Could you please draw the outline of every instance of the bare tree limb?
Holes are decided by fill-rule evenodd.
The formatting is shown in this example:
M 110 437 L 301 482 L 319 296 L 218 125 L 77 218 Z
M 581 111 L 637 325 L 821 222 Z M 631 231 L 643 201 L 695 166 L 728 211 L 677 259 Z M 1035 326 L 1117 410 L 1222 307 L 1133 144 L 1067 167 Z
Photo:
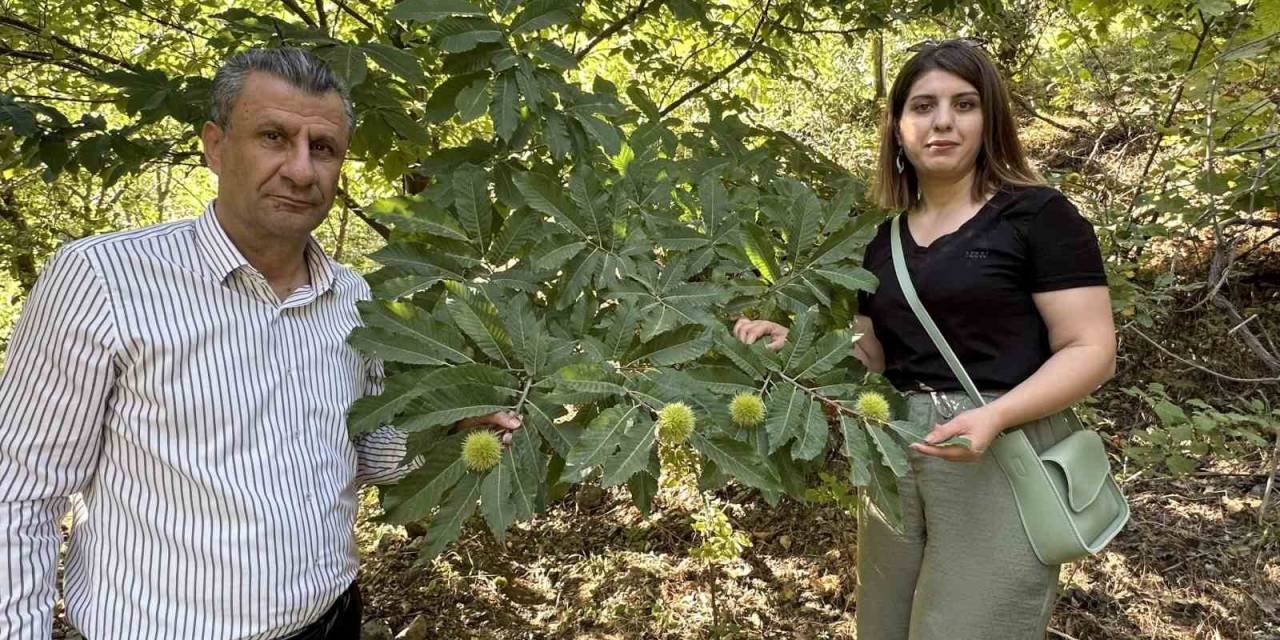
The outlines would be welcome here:
M 318 27 L 327 34 L 329 33 L 328 19 L 324 7 L 324 0 L 314 0 L 314 5 L 316 10 L 318 21 Z
M 334 1 L 340 9 L 361 24 L 372 31 L 378 31 L 378 28 L 368 19 L 354 10 L 342 0 L 334 0 Z
M 84 56 L 125 68 L 140 73 L 146 71 L 146 69 L 134 63 L 77 45 L 59 36 L 45 33 L 40 27 L 9 16 L 0 16 L 0 23 L 42 38 L 46 38 L 69 50 Z
M 762 32 L 772 5 L 772 0 L 767 0 L 753 31 L 751 41 L 746 50 L 731 63 L 724 68 L 718 71 L 705 81 L 687 91 L 666 107 L 660 110 L 660 115 L 665 116 L 689 100 L 727 76 L 751 58 L 757 51 L 756 47 L 762 39 Z
M 362 220 L 384 239 L 389 239 L 391 232 L 390 228 L 383 224 L 378 222 L 367 215 L 363 209 L 347 191 L 343 189 L 339 189 L 337 193 L 349 210 Z
M 580 61 L 601 43 L 636 21 L 643 14 L 658 8 L 670 0 L 640 0 L 637 5 L 594 37 L 579 51 L 574 54 L 575 59 Z
M 294 0 L 280 0 L 280 3 L 292 13 L 304 21 L 309 27 L 316 28 L 317 24 L 313 18 Z
M 1090 132 L 1081 127 L 1063 124 L 1052 119 L 1038 112 L 1026 98 L 1016 93 L 1010 93 L 1016 103 L 1031 116 L 1044 122 L 1064 132 L 1075 134 L 1089 134 Z
M 1280 383 L 1280 377 L 1258 378 L 1241 378 L 1221 373 L 1210 369 L 1197 363 L 1182 357 L 1168 349 L 1131 324 L 1127 324 L 1122 327 L 1135 333 L 1146 341 L 1177 361 L 1219 378 L 1233 382 L 1244 383 Z
M 57 60 L 50 54 L 42 52 L 10 49 L 0 45 L 0 57 L 10 57 L 28 60 L 42 64 L 49 64 L 80 73 L 91 77 L 95 77 L 101 74 L 102 70 L 86 62 L 78 60 Z

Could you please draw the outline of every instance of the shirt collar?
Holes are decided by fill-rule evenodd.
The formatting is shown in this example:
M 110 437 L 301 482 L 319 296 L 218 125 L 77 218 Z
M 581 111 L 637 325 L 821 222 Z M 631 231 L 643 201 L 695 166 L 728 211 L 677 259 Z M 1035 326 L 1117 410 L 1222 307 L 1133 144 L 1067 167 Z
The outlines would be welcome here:
M 203 214 L 195 221 L 195 233 L 196 243 L 211 274 L 221 282 L 238 269 L 253 267 L 234 244 L 218 221 L 215 210 L 215 201 L 211 201 L 206 207 Z M 332 262 L 312 235 L 308 240 L 305 250 L 305 256 L 310 276 L 310 283 L 317 295 L 325 294 L 333 285 L 334 273 Z

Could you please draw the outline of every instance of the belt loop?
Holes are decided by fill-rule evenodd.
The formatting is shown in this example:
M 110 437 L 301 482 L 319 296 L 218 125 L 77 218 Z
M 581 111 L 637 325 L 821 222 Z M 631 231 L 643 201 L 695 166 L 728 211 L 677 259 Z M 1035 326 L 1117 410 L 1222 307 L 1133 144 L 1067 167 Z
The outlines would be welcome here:
M 948 399 L 944 391 L 940 396 L 939 392 L 930 390 L 930 395 L 935 409 L 944 420 L 950 420 L 955 414 L 955 408 Z

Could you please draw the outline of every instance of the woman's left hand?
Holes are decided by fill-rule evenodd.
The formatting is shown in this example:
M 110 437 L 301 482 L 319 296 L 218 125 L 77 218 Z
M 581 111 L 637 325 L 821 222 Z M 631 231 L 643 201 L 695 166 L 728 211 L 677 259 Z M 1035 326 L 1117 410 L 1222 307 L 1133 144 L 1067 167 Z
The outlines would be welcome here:
M 961 412 L 945 423 L 935 426 L 925 438 L 925 443 L 914 443 L 909 447 L 923 454 L 958 462 L 975 462 L 979 460 L 993 440 L 1004 429 L 987 407 Z M 937 446 L 937 444 L 957 436 L 966 438 L 970 443 L 968 447 L 961 445 Z

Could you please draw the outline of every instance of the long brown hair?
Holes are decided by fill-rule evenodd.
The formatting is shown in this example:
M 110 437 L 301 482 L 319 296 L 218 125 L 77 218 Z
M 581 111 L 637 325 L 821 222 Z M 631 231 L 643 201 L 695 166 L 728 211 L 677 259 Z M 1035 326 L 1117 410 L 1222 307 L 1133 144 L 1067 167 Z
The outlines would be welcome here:
M 932 70 L 941 70 L 954 74 L 974 86 L 978 91 L 983 119 L 983 138 L 976 160 L 976 173 L 973 185 L 973 198 L 981 201 L 987 194 L 1007 185 L 1026 186 L 1044 184 L 1043 178 L 1027 161 L 1011 111 L 1009 94 L 1003 80 L 988 56 L 978 47 L 958 39 L 925 45 L 904 64 L 893 83 L 881 130 L 875 194 L 880 205 L 893 210 L 913 209 L 919 202 L 918 179 L 914 167 L 904 158 L 902 171 L 898 172 L 896 162 L 901 149 L 896 132 L 911 87 L 920 76 Z

